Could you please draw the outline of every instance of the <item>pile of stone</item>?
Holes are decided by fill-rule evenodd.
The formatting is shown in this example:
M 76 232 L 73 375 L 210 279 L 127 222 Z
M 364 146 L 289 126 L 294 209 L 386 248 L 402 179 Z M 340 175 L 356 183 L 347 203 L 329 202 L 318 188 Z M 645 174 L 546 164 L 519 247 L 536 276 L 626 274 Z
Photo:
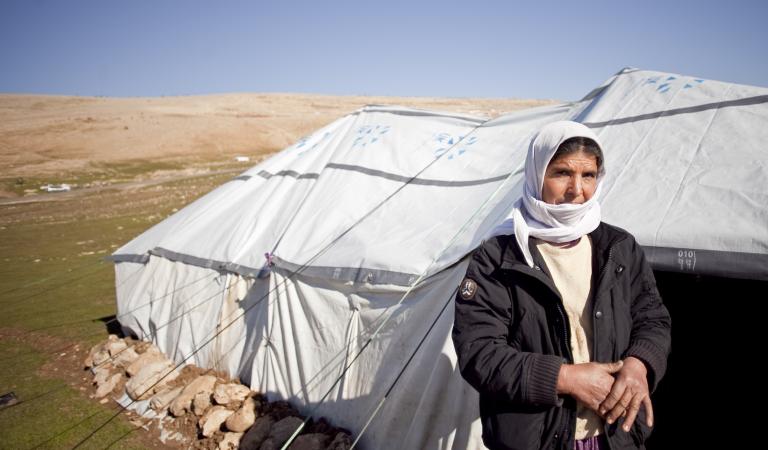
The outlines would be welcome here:
M 133 403 L 144 402 L 152 412 L 150 416 L 159 422 L 171 417 L 178 421 L 196 423 L 195 436 L 181 437 L 187 447 L 204 449 L 253 449 L 268 450 L 281 448 L 305 420 L 288 402 L 268 402 L 265 397 L 223 374 L 189 365 L 179 368 L 156 347 L 149 343 L 110 335 L 107 341 L 93 347 L 85 361 L 85 367 L 91 371 L 96 389 L 94 396 L 105 403 L 111 394 L 117 399 L 127 395 Z M 333 427 L 321 418 L 317 421 L 309 420 L 288 448 L 294 450 L 345 450 L 351 447 L 349 432 Z M 185 430 L 180 424 L 176 429 Z

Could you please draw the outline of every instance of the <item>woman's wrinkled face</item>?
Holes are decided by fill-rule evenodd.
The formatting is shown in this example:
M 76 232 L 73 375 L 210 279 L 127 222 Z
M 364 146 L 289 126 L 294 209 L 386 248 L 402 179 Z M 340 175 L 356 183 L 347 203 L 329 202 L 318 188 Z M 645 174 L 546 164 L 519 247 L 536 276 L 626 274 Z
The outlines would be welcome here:
M 560 204 L 564 203 L 581 204 L 589 200 L 593 195 L 597 186 L 598 167 L 595 155 L 580 151 L 569 154 L 562 155 L 555 160 L 550 161 L 545 172 L 542 189 L 542 201 L 551 204 Z

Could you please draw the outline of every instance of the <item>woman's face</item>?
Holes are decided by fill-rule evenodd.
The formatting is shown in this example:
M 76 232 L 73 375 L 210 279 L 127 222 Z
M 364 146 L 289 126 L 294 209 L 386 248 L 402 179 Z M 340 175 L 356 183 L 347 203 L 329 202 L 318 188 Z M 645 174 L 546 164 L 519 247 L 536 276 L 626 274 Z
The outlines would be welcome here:
M 580 151 L 569 154 L 562 155 L 555 160 L 550 161 L 545 172 L 542 189 L 542 201 L 551 204 L 559 204 L 566 203 L 581 204 L 589 200 L 593 195 L 597 186 L 598 167 L 595 155 Z

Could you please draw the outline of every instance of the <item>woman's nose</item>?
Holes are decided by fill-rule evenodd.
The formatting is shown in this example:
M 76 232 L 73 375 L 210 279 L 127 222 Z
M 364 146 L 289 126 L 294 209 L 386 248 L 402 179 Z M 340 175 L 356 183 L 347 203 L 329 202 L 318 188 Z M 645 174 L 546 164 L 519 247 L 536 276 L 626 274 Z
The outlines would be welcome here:
M 578 196 L 582 194 L 583 187 L 581 177 L 575 176 L 571 178 L 570 187 L 571 192 L 574 196 Z

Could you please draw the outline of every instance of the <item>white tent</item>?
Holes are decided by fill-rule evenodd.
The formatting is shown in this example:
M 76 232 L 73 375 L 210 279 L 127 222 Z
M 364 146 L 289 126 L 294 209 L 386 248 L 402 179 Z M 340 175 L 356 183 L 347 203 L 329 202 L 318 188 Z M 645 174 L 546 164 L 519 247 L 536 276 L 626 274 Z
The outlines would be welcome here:
M 521 191 L 522 170 L 528 143 L 534 132 L 546 123 L 570 118 L 592 127 L 605 145 L 607 175 L 603 201 L 604 220 L 630 230 L 647 250 L 651 262 L 658 269 L 768 280 L 768 89 L 626 68 L 578 102 L 525 110 L 489 120 L 472 117 L 391 107 L 369 106 L 340 119 L 214 190 L 116 251 L 118 317 L 123 326 L 156 343 L 172 358 L 229 371 L 273 398 L 287 399 L 314 417 L 322 416 L 360 436 L 364 448 L 482 448 L 476 392 L 460 378 L 450 337 L 455 289 L 465 271 L 467 254 L 501 221 Z M 273 264 L 270 271 L 263 270 L 268 256 Z

